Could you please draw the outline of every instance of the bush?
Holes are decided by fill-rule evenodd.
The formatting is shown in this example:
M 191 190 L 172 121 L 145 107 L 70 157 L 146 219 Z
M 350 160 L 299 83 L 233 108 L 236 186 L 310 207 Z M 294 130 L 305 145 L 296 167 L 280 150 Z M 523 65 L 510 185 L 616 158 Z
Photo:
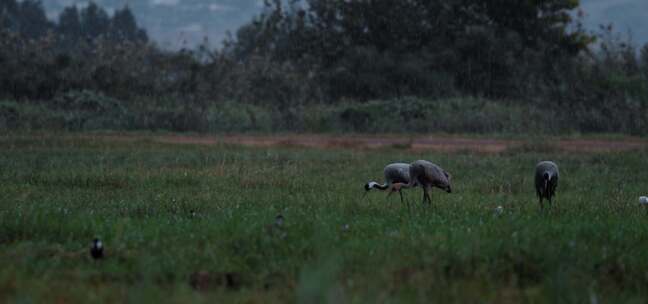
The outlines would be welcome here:
M 551 110 L 541 110 L 537 108 L 526 106 L 517 106 L 513 103 L 497 102 L 484 99 L 472 98 L 457 98 L 430 100 L 415 98 L 404 98 L 395 100 L 381 101 L 374 101 L 362 104 L 353 104 L 342 106 L 336 110 L 338 123 L 332 123 L 328 125 L 338 125 L 341 129 L 359 132 L 414 132 L 421 133 L 425 132 L 468 133 L 515 133 L 519 132 L 530 133 L 555 133 L 569 129 L 569 125 L 563 127 L 559 116 Z
M 120 101 L 89 91 L 79 91 L 61 95 L 47 103 L 32 103 L 0 102 L 0 129 L 42 129 L 75 131 L 108 129 L 113 130 L 154 130 L 208 132 L 309 132 L 314 133 L 333 132 L 384 133 L 479 133 L 537 134 L 586 133 L 591 132 L 645 134 L 648 130 L 648 108 L 641 100 L 629 98 L 623 103 L 618 102 L 596 108 L 581 104 L 571 105 L 562 111 L 510 101 L 506 102 L 475 98 L 428 99 L 409 98 L 329 105 L 317 104 L 293 107 L 283 110 L 255 105 L 232 102 L 213 104 L 203 111 L 199 108 L 174 106 L 179 101 L 170 101 L 147 107 L 145 102 L 138 106 L 125 107 Z
M 111 129 L 128 129 L 132 124 L 132 117 L 120 101 L 106 96 L 102 94 L 86 90 L 80 91 L 73 91 L 57 96 L 47 104 L 50 110 L 64 112 L 65 122 L 65 128 L 69 130 L 88 130 Z
M 252 105 L 229 102 L 226 102 L 212 107 L 208 110 L 207 115 L 208 130 L 211 132 L 245 132 L 250 131 L 267 132 L 273 130 L 273 122 L 272 113 L 264 108 Z

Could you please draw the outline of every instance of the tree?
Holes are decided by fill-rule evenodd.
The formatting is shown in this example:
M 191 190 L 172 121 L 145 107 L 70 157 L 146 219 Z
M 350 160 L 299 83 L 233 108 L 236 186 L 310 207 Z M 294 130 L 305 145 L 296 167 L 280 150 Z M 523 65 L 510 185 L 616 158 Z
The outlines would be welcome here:
M 647 43 L 641 48 L 640 53 L 640 65 L 643 76 L 647 79 L 648 79 L 648 43 Z
M 0 30 L 5 29 L 13 30 L 17 30 L 17 24 L 16 20 L 18 3 L 17 5 L 16 0 L 0 0 Z
M 93 39 L 98 37 L 101 35 L 107 35 L 110 25 L 110 19 L 108 15 L 104 9 L 100 7 L 94 2 L 90 2 L 89 5 L 80 11 L 82 33 L 85 38 Z
M 59 17 L 58 25 L 57 29 L 59 34 L 63 35 L 63 38 L 68 41 L 74 41 L 78 40 L 81 36 L 82 31 L 80 17 L 79 12 L 76 6 L 71 6 L 65 8 L 61 13 Z
M 38 38 L 44 36 L 49 30 L 53 28 L 53 24 L 48 20 L 44 11 L 42 4 L 39 0 L 26 0 L 19 3 L 18 8 L 18 31 L 27 38 Z
M 236 42 L 230 42 L 228 49 L 240 60 L 254 56 L 266 56 L 278 62 L 290 62 L 310 74 L 315 71 L 332 82 L 327 84 L 334 98 L 350 97 L 362 99 L 394 95 L 420 94 L 429 83 L 425 74 L 447 75 L 455 81 L 455 86 L 467 93 L 495 97 L 519 97 L 525 84 L 519 75 L 533 75 L 548 82 L 553 82 L 563 65 L 573 59 L 593 41 L 581 28 L 570 29 L 572 10 L 578 7 L 578 0 L 549 0 L 537 1 L 501 0 L 367 0 L 341 1 L 315 0 L 298 1 L 266 0 L 264 12 L 239 30 Z M 340 78 L 348 79 L 342 86 L 337 82 Z M 365 60 L 369 57 L 376 58 L 375 62 Z M 354 71 L 357 75 L 347 74 Z
M 121 9 L 116 11 L 111 21 L 110 30 L 111 35 L 113 39 L 117 40 L 140 41 L 145 42 L 149 39 L 144 31 L 139 29 L 136 22 L 135 18 L 128 6 Z
M 0 11 L 5 11 L 5 10 L 9 12 L 15 12 L 18 6 L 16 0 L 0 0 Z

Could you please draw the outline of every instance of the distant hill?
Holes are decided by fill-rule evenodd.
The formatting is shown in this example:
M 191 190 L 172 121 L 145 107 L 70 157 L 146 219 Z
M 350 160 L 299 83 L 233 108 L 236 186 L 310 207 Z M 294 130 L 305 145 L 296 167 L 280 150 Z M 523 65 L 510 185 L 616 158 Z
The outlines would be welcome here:
M 219 47 L 227 31 L 235 32 L 238 27 L 251 19 L 254 15 L 259 13 L 263 5 L 263 0 L 139 0 L 135 1 L 121 0 L 96 0 L 97 3 L 106 8 L 109 12 L 128 4 L 138 18 L 138 22 L 146 28 L 151 38 L 164 48 L 175 49 L 185 46 L 191 47 L 201 42 L 207 37 L 212 47 Z M 648 0 L 581 0 L 581 6 L 586 15 L 584 22 L 588 29 L 596 30 L 599 24 L 613 23 L 617 31 L 624 33 L 631 31 L 635 43 L 640 44 L 648 43 Z M 63 7 L 74 4 L 82 6 L 89 2 L 84 0 L 44 0 L 43 2 L 51 19 L 56 17 Z

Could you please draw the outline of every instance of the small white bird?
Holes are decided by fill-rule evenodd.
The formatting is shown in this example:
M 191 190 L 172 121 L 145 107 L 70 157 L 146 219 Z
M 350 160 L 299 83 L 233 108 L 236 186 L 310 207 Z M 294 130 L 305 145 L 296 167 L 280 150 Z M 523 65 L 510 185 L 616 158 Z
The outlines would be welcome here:
M 640 196 L 639 199 L 639 204 L 644 206 L 648 206 L 648 197 L 646 196 Z
M 350 226 L 349 224 L 345 224 L 342 226 L 342 230 L 345 231 L 345 232 L 350 230 Z
M 501 215 L 504 211 L 502 206 L 499 206 L 495 208 L 495 212 L 497 215 Z

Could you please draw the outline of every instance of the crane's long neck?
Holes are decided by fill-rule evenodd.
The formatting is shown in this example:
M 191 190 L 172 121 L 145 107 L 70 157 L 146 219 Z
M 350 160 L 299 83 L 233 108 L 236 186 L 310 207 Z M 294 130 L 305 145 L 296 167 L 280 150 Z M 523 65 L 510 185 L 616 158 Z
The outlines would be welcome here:
M 382 190 L 386 190 L 390 187 L 389 186 L 387 183 L 383 184 L 379 184 L 376 182 L 372 181 L 367 184 L 367 190 L 374 189 Z

